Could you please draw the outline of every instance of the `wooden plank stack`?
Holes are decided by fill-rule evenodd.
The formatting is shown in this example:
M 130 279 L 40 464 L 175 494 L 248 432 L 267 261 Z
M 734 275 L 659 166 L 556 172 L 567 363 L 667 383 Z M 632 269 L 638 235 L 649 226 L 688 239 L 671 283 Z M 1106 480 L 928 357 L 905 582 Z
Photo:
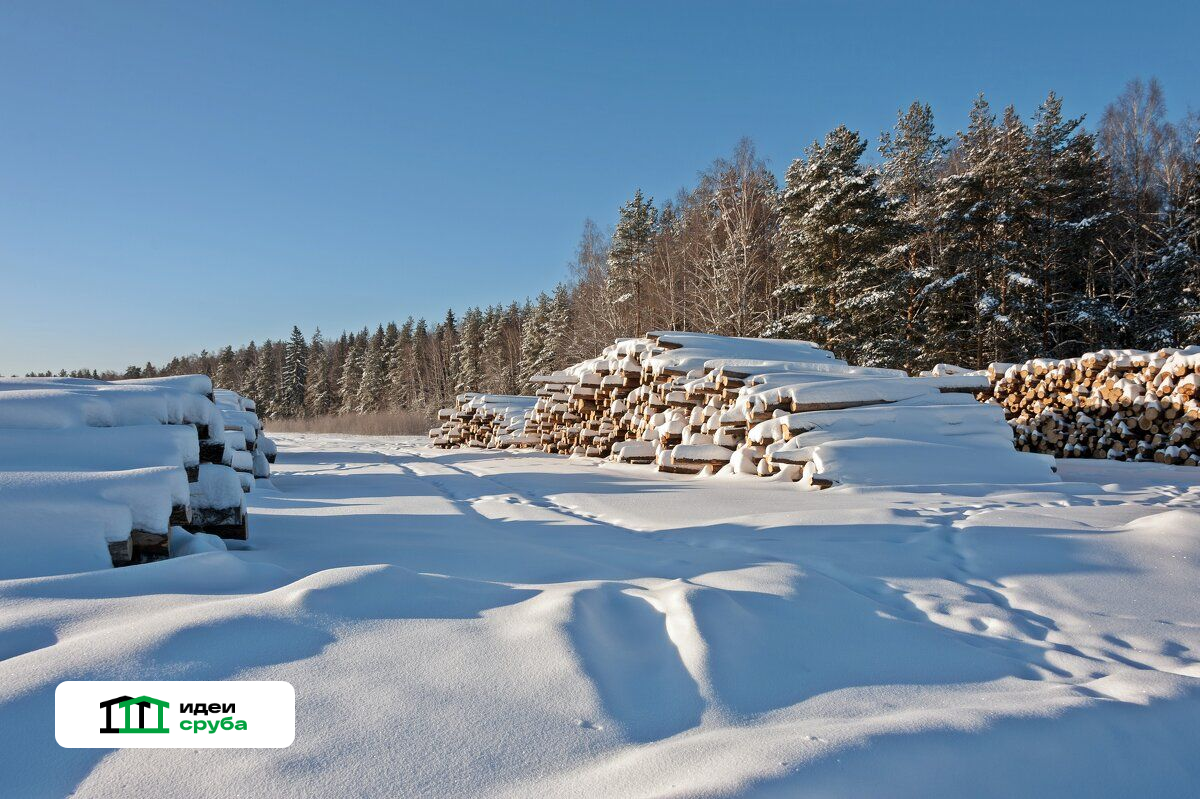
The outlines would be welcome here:
M 1200 345 L 1182 349 L 1165 349 L 1154 352 L 1131 350 L 1103 350 L 1064 360 L 1037 359 L 1018 364 L 992 364 L 987 373 L 993 384 L 992 401 L 1003 407 L 1015 432 L 1015 444 L 1021 451 L 1046 453 L 1065 458 L 1105 458 L 1126 461 L 1153 461 L 1166 464 L 1200 466 Z
M 984 374 L 942 374 L 913 378 L 900 371 L 850 366 L 810 342 L 732 338 L 690 333 L 654 332 L 643 338 L 620 340 L 596 357 L 555 373 L 530 378 L 539 387 L 517 446 L 533 446 L 547 453 L 609 458 L 622 463 L 654 464 L 659 471 L 680 474 L 716 473 L 773 476 L 820 488 L 842 482 L 838 469 L 853 470 L 859 483 L 882 479 L 855 466 L 861 459 L 845 448 L 837 454 L 837 435 L 813 443 L 806 415 L 896 404 L 908 407 L 907 423 L 921 432 L 914 445 L 911 432 L 893 422 L 877 447 L 880 452 L 922 446 L 927 449 L 942 438 L 957 446 L 960 419 L 941 412 L 947 406 L 977 405 L 969 394 L 990 389 Z M 481 445 L 461 407 L 443 412 L 447 419 L 434 442 L 442 446 Z M 991 434 L 972 438 L 971 446 L 1000 444 L 1012 455 L 1012 434 L 998 410 L 980 422 Z M 838 421 L 843 439 L 881 433 L 879 427 Z M 1043 462 L 1025 461 L 1035 466 L 1022 472 L 1040 479 L 1051 472 Z M 446 425 L 465 421 L 463 429 L 454 433 Z M 860 413 L 859 422 L 872 421 Z

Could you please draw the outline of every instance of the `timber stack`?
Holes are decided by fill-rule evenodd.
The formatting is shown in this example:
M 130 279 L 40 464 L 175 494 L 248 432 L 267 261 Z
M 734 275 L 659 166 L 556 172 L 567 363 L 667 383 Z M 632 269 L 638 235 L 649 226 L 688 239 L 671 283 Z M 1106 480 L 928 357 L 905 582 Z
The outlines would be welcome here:
M 1153 352 L 1133 350 L 1101 350 L 1065 360 L 1034 359 L 1020 364 L 992 364 L 987 373 L 993 385 L 992 401 L 1003 407 L 1016 434 L 1015 444 L 1021 451 L 1046 453 L 1065 458 L 1101 458 L 1193 466 L 1200 465 L 1200 345 L 1182 349 L 1164 349 Z
M 985 373 L 950 369 L 915 378 L 897 370 L 851 366 L 810 342 L 772 339 L 744 339 L 692 333 L 652 332 L 642 338 L 619 340 L 598 356 L 554 373 L 534 376 L 529 380 L 538 387 L 521 436 L 509 438 L 511 446 L 534 446 L 547 453 L 603 458 L 629 464 L 653 464 L 658 471 L 681 474 L 738 474 L 797 481 L 806 487 L 820 488 L 838 484 L 893 485 L 905 482 L 969 482 L 995 478 L 1000 464 L 1008 468 L 1008 482 L 1043 482 L 1054 478 L 1051 459 L 1017 454 L 1001 409 L 978 404 L 971 395 L 990 390 Z M 443 446 L 488 445 L 488 441 L 462 434 L 434 439 Z M 444 411 L 451 423 L 462 408 Z M 915 469 L 906 464 L 914 459 L 923 465 Z
M 245 493 L 268 483 L 275 446 L 263 433 L 252 401 L 230 391 L 215 391 L 207 375 L 189 375 L 147 379 L 108 381 L 67 378 L 0 378 L 0 530 L 10 553 L 9 566 L 14 574 L 60 573 L 39 563 L 45 550 L 56 551 L 63 570 L 72 571 L 158 560 L 172 555 L 221 547 L 200 533 L 228 539 L 245 539 L 248 534 Z
M 440 425 L 430 430 L 429 435 L 434 446 L 444 448 L 467 446 L 486 448 L 504 448 L 527 445 L 530 440 L 524 433 L 527 418 L 535 403 L 535 399 L 529 396 L 468 393 L 457 395 L 455 407 L 441 410 L 438 415 Z

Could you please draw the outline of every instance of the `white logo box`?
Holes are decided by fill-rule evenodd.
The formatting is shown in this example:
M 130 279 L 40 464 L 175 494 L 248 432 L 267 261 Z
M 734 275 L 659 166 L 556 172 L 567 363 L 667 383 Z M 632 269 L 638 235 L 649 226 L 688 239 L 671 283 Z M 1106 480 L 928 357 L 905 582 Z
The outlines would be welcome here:
M 60 746 L 68 748 L 285 748 L 293 742 L 295 734 L 295 688 L 284 681 L 68 681 L 58 684 L 55 693 L 55 737 Z M 121 732 L 101 732 L 103 728 Z

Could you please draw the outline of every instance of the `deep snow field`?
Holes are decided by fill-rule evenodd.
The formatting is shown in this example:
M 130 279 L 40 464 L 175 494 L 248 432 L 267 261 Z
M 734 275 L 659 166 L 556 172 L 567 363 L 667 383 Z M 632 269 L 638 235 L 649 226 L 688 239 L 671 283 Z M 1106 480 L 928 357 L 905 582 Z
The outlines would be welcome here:
M 465 796 L 1195 796 L 1200 786 L 1200 469 L 1090 461 L 1060 462 L 1061 485 L 805 490 L 759 478 L 697 478 L 656 474 L 651 468 L 527 453 L 430 449 L 419 439 L 281 435 L 273 491 L 254 492 L 248 549 L 202 553 L 143 566 L 0 583 L 0 795 L 7 796 Z M 297 740 L 285 750 L 96 750 L 59 748 L 53 735 L 53 690 L 64 679 L 226 679 L 288 680 L 298 694 Z

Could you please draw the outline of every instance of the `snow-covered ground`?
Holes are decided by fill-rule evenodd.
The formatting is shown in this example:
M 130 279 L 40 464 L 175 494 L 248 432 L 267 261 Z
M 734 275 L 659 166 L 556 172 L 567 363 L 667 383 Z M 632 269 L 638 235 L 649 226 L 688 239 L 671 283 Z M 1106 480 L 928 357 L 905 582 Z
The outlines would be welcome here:
M 676 478 L 639 467 L 527 453 L 428 449 L 417 439 L 282 435 L 273 491 L 254 493 L 248 549 L 208 552 L 130 568 L 0 583 L 0 793 L 7 796 L 402 796 L 409 795 L 1094 796 L 1193 795 L 1200 767 L 1200 469 L 1074 460 L 1060 463 L 1060 485 L 799 490 L 793 485 L 752 478 Z M 65 679 L 224 679 L 287 679 L 298 691 L 297 738 L 286 750 L 67 750 L 53 741 L 53 690 Z

